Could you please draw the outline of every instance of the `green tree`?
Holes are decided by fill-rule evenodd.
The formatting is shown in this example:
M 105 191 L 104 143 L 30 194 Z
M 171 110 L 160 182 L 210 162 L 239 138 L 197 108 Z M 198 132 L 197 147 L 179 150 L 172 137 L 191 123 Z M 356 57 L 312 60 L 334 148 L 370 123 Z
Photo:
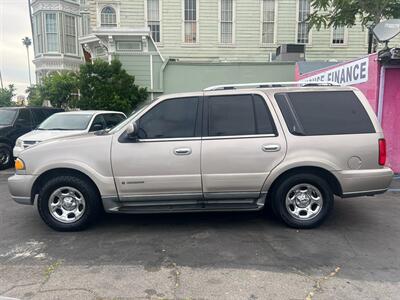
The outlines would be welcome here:
M 42 106 L 44 99 L 43 99 L 40 91 L 42 87 L 41 85 L 33 85 L 29 87 L 28 87 L 25 92 L 29 95 L 27 95 L 28 105 L 31 106 Z
M 0 107 L 5 107 L 12 106 L 12 99 L 15 94 L 16 89 L 15 89 L 14 85 L 11 84 L 7 87 L 9 88 L 0 88 Z
M 67 71 L 63 71 L 61 72 L 55 72 L 43 78 L 42 84 L 36 87 L 38 94 L 42 100 L 50 100 L 52 106 L 57 107 L 65 108 L 70 107 L 75 107 L 78 93 L 78 77 L 75 72 Z
M 77 106 L 83 109 L 91 109 L 114 110 L 130 113 L 137 105 L 147 99 L 147 90 L 134 84 L 135 78 L 127 73 L 122 67 L 120 61 L 114 59 L 111 63 L 101 60 L 95 60 L 93 64 L 87 63 L 80 66 L 79 80 L 80 98 Z
M 309 17 L 310 27 L 315 27 L 319 30 L 321 28 L 344 26 L 349 27 L 355 25 L 357 20 L 361 20 L 362 26 L 367 26 L 372 29 L 377 24 L 384 19 L 400 18 L 400 0 L 311 0 L 311 5 L 314 11 Z M 371 30 L 369 38 L 371 45 L 373 36 Z M 376 42 L 374 49 L 376 52 Z

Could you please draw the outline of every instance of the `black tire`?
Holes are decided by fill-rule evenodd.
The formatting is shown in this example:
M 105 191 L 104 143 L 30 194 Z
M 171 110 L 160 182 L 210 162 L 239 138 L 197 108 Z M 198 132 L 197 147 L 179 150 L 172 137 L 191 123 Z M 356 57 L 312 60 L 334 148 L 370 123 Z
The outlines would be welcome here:
M 328 183 L 322 178 L 314 174 L 302 173 L 292 175 L 281 180 L 272 192 L 272 201 L 273 211 L 290 227 L 300 229 L 308 229 L 317 227 L 322 224 L 333 209 L 334 195 Z M 312 188 L 316 188 L 320 193 L 322 197 L 322 203 L 321 207 L 316 215 L 310 217 L 310 219 L 298 219 L 302 216 L 293 217 L 293 205 L 286 205 L 286 198 L 289 192 L 294 193 L 290 190 L 300 185 L 300 190 L 302 185 L 309 186 Z M 301 214 L 306 212 L 301 208 L 297 207 Z M 307 218 L 308 213 L 303 217 Z M 319 210 L 315 209 L 315 213 Z M 307 203 L 307 198 L 304 202 Z M 292 212 L 288 211 L 292 209 Z
M 58 176 L 53 178 L 46 182 L 40 190 L 37 205 L 39 213 L 42 219 L 48 226 L 57 231 L 79 231 L 85 229 L 97 219 L 102 207 L 100 201 L 100 197 L 96 188 L 90 181 L 82 177 L 67 175 L 64 176 Z M 84 199 L 85 203 L 85 207 L 80 218 L 73 222 L 69 223 L 64 223 L 58 220 L 50 213 L 49 202 L 51 195 L 58 189 L 63 187 L 71 187 L 80 192 Z
M 9 145 L 2 143 L 0 143 L 0 170 L 4 170 L 10 168 L 13 164 L 13 156 L 11 147 Z

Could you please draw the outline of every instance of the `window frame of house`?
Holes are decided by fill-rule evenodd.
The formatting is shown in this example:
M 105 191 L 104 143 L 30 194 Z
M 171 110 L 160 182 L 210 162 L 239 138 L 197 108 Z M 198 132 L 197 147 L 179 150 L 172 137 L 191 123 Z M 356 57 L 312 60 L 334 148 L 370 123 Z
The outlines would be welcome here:
M 260 15 L 260 42 L 261 46 L 265 46 L 276 45 L 277 43 L 277 29 L 278 21 L 277 23 L 278 13 L 278 6 L 279 1 L 277 0 L 273 0 L 274 2 L 274 20 L 272 21 L 264 21 L 264 6 L 265 0 L 260 0 L 260 8 L 261 6 Z M 273 34 L 273 41 L 272 43 L 266 42 L 263 41 L 264 29 L 264 23 L 272 23 L 274 27 Z
M 73 15 L 69 14 L 64 14 L 63 19 L 63 32 L 64 36 L 63 37 L 64 41 L 63 46 L 65 55 L 66 54 L 73 55 L 77 55 L 78 53 L 78 42 L 77 40 L 78 34 L 77 17 Z M 69 33 L 67 29 L 68 24 L 67 23 L 67 19 L 72 17 L 74 29 L 74 34 Z M 73 38 L 74 42 L 74 52 L 66 51 L 70 49 L 66 48 L 70 45 L 67 45 L 68 41 L 68 37 Z
M 34 31 L 34 43 L 35 55 L 39 55 L 44 53 L 44 34 L 43 17 L 43 13 L 40 12 L 36 14 L 35 15 L 33 19 Z
M 222 17 L 222 1 L 225 1 L 223 0 L 218 0 L 218 38 L 219 46 L 226 47 L 234 47 L 236 42 L 236 0 L 229 0 L 232 1 L 232 21 L 230 21 L 232 23 L 232 34 L 231 41 L 230 43 L 224 42 L 222 40 L 222 22 L 223 24 Z M 228 21 L 223 21 L 226 23 L 230 22 Z
M 339 47 L 337 48 L 344 47 L 348 46 L 348 28 L 345 26 L 340 26 L 338 27 L 343 27 L 343 43 L 334 43 L 334 37 L 336 28 L 333 25 L 330 30 L 330 46 L 334 48 Z
M 120 39 L 122 40 L 116 40 L 116 48 L 117 52 L 125 53 L 132 52 L 142 52 L 143 50 L 142 42 L 137 40 Z M 121 46 L 126 43 L 130 43 L 135 44 L 139 47 L 128 48 L 126 47 L 121 47 Z
M 303 1 L 308 1 L 309 5 L 309 14 L 312 14 L 313 10 L 311 4 L 311 0 L 296 0 L 296 20 L 295 39 L 295 43 L 298 44 L 303 44 L 309 46 L 309 47 L 312 46 L 312 30 L 311 28 L 308 32 L 308 42 L 304 43 L 299 42 L 299 38 L 298 40 L 299 34 L 299 24 L 302 22 L 307 23 L 309 22 L 301 21 L 300 20 L 299 16 L 300 14 L 300 2 Z
M 149 28 L 150 30 L 150 35 L 155 43 L 158 45 L 162 44 L 162 7 L 163 3 L 162 0 L 157 0 L 158 2 L 158 21 L 156 20 L 149 20 L 149 13 L 148 8 L 149 10 L 148 4 L 149 0 L 144 0 L 145 18 L 145 22 L 146 28 Z M 157 41 L 154 39 L 153 32 L 150 27 L 149 22 L 158 22 L 159 30 L 159 41 Z
M 45 11 L 43 15 L 44 15 L 43 22 L 44 20 L 44 25 L 43 27 L 44 31 L 43 36 L 44 34 L 44 53 L 61 53 L 61 46 L 60 35 L 61 37 L 60 30 L 60 17 L 58 12 Z M 55 17 L 55 32 L 48 32 L 47 21 L 47 16 L 50 15 L 54 15 Z M 48 40 L 49 35 L 55 35 L 56 37 L 57 45 L 57 49 L 55 50 L 49 50 L 49 42 L 48 44 L 49 38 Z
M 91 33 L 90 14 L 88 13 L 81 13 L 81 28 L 82 36 L 86 36 L 90 34 Z
M 196 14 L 196 19 L 195 21 L 191 20 L 186 20 L 185 17 L 185 13 L 186 9 L 185 4 L 186 0 L 182 0 L 182 41 L 183 45 L 188 46 L 195 46 L 199 44 L 199 9 L 200 1 L 198 0 L 190 0 L 188 1 L 193 1 L 196 5 L 196 9 L 195 16 Z M 191 21 L 193 22 L 190 22 L 195 24 L 196 30 L 195 41 L 193 42 L 188 42 L 186 39 L 186 32 L 185 28 L 186 22 L 188 22 Z
M 119 6 L 118 6 L 113 3 L 102 3 L 98 10 L 97 21 L 98 27 L 107 28 L 114 28 L 119 27 Z M 103 23 L 103 17 L 102 19 L 103 14 L 103 10 L 107 8 L 110 8 L 114 10 L 115 14 L 115 23 L 109 23 L 107 24 Z

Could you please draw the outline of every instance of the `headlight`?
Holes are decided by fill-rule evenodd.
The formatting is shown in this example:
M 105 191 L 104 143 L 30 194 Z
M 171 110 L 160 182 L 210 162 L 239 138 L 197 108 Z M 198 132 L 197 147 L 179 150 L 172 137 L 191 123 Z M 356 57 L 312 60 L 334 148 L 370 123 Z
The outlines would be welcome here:
M 14 146 L 21 148 L 22 148 L 23 142 L 21 139 L 17 139 L 16 141 L 16 145 Z
M 15 161 L 15 169 L 18 171 L 25 170 L 25 164 L 22 159 L 18 158 Z

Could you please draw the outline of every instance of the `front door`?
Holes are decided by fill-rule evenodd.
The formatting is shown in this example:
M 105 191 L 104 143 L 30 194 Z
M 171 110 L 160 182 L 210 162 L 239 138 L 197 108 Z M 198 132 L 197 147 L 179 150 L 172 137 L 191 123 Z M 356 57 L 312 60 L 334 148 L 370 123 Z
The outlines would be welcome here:
M 271 170 L 283 160 L 286 150 L 286 140 L 281 130 L 276 126 L 277 120 L 271 113 L 272 107 L 262 94 L 239 94 L 235 93 L 217 94 L 215 92 L 205 97 L 205 117 L 201 161 L 203 188 L 204 195 L 208 203 L 241 203 L 245 199 L 257 199 L 260 195 L 263 184 Z
M 202 199 L 202 192 L 200 166 L 200 152 L 201 146 L 200 127 L 201 97 L 192 97 L 188 98 L 175 98 L 162 101 L 151 108 L 140 117 L 136 122 L 139 134 L 138 139 L 133 141 L 114 138 L 112 152 L 112 163 L 116 184 L 121 201 L 131 201 L 148 205 L 199 204 Z

